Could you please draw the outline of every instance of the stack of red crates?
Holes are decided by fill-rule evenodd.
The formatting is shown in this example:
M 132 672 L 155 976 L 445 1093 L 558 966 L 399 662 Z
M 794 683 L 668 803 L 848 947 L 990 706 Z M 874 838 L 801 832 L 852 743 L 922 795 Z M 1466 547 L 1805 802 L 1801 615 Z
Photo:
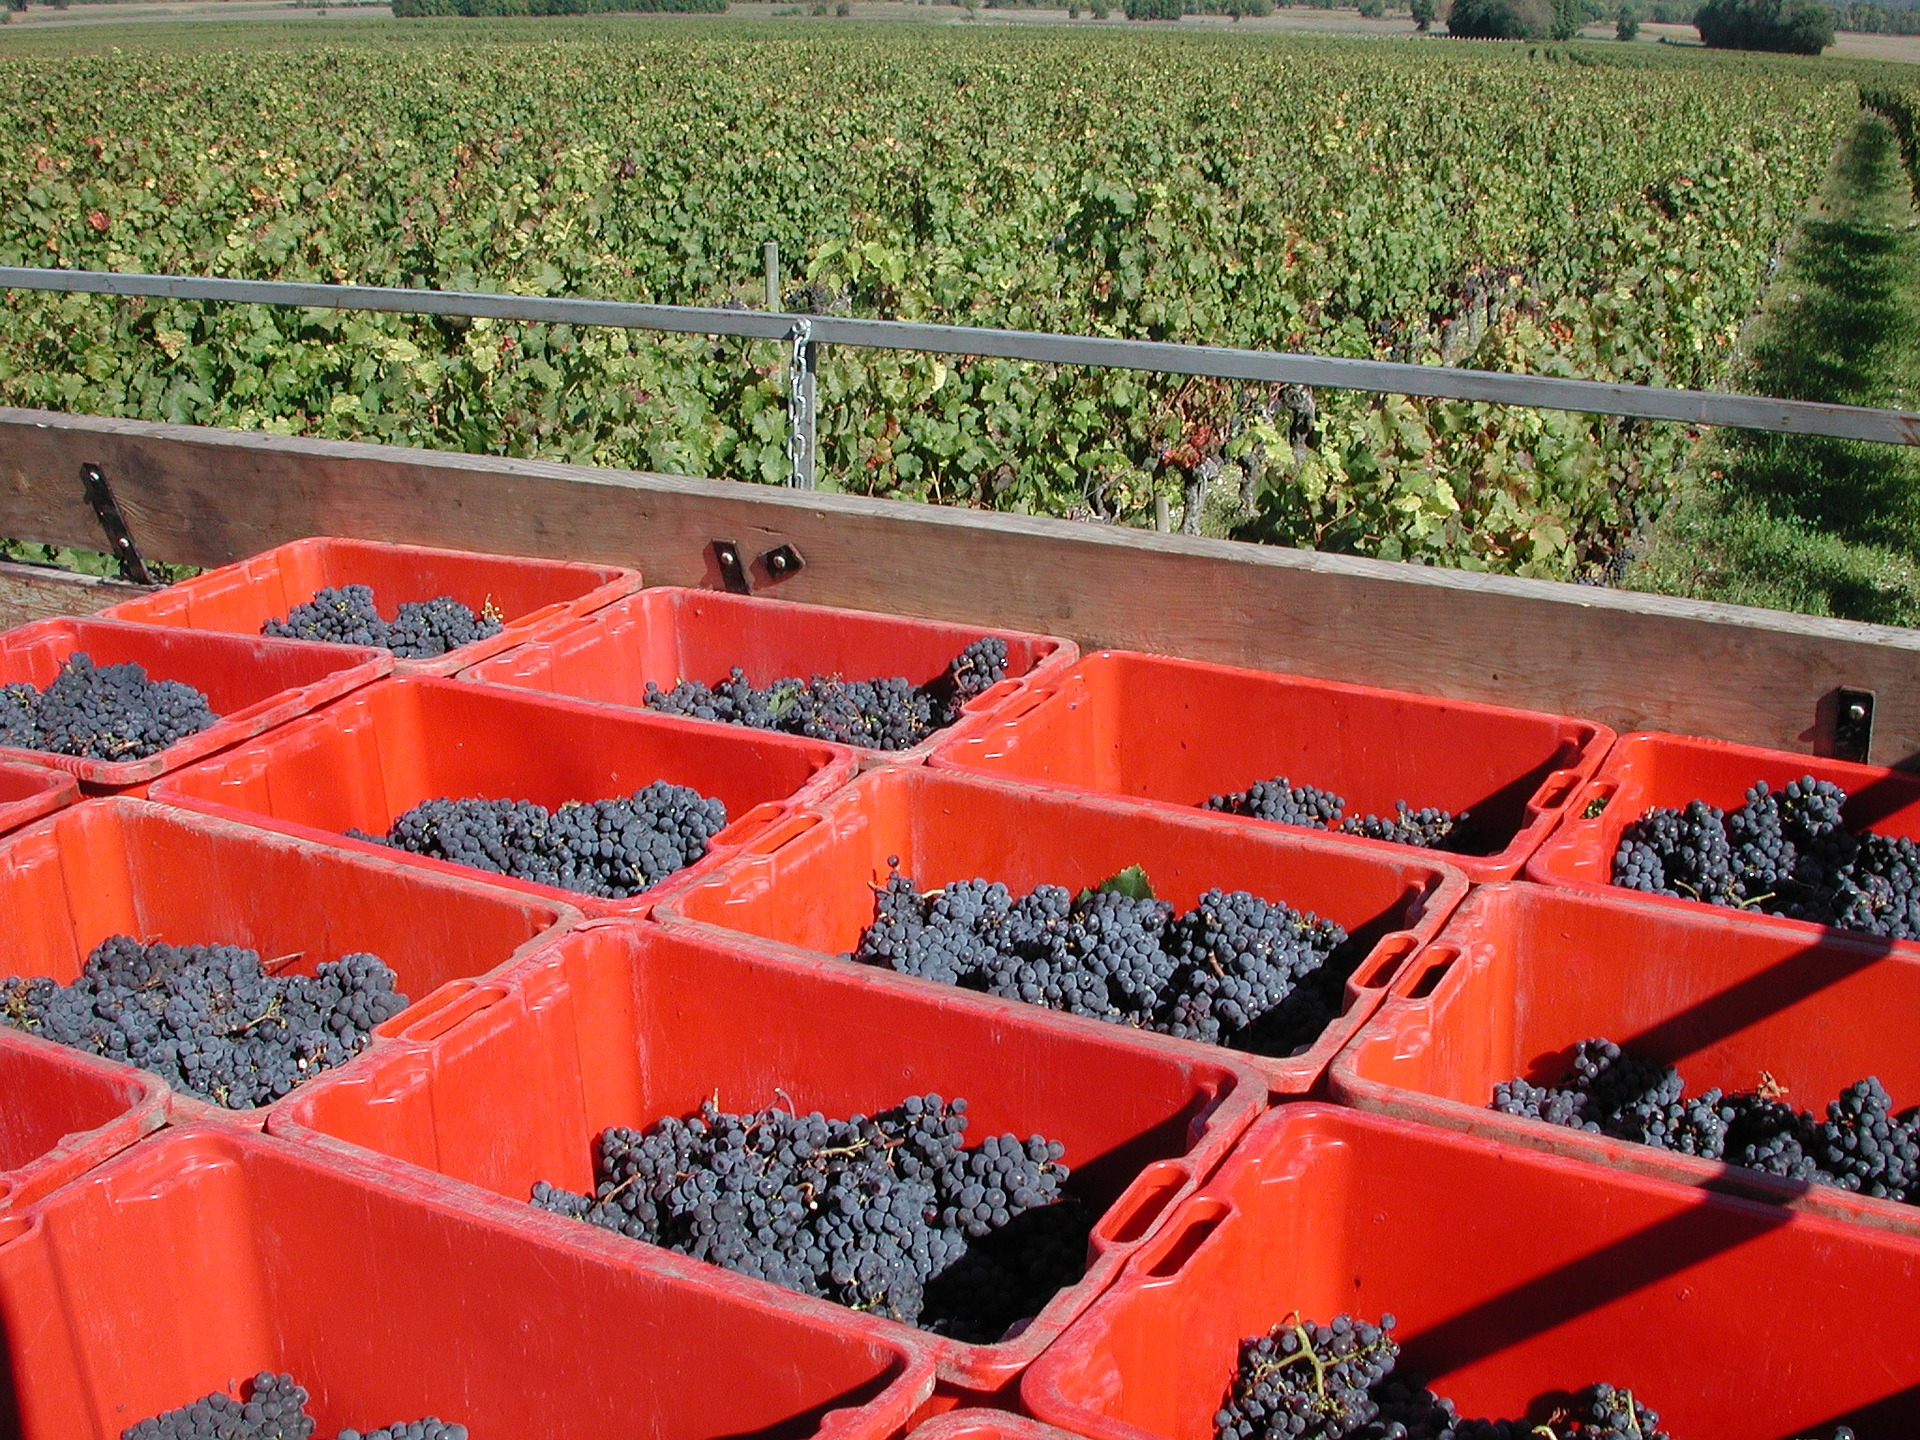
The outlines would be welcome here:
M 5 975 L 68 982 L 106 937 L 244 945 L 296 973 L 359 950 L 382 957 L 408 1002 L 357 1054 L 261 1110 L 236 1110 L 172 1091 L 158 1077 L 0 1023 L 0 1327 L 9 1355 L 0 1437 L 112 1440 L 141 1419 L 283 1370 L 307 1385 L 319 1436 L 435 1413 L 493 1437 L 1209 1440 L 1243 1340 L 1291 1320 L 1396 1314 L 1403 1365 L 1468 1413 L 1548 1422 L 1571 1388 L 1607 1379 L 1657 1407 L 1673 1440 L 1826 1440 L 1844 1423 L 1863 1440 L 1920 1434 L 1920 1355 L 1907 1314 L 1920 1279 L 1920 1208 L 1496 1114 L 1491 1087 L 1515 1076 L 1554 1080 L 1577 1041 L 1604 1034 L 1706 1086 L 1749 1087 L 1761 1070 L 1808 1098 L 1876 1073 L 1897 1097 L 1920 1093 L 1920 1062 L 1902 1044 L 1920 1007 L 1915 947 L 1610 886 L 1621 829 L 1645 810 L 1815 774 L 1855 793 L 1849 823 L 1920 838 L 1920 779 L 1674 736 L 1616 736 L 1597 723 L 1160 656 L 1079 652 L 1069 640 L 643 584 L 632 570 L 313 539 L 186 581 L 90 621 L 50 621 L 0 636 L 0 682 L 44 685 L 76 650 L 200 688 L 220 722 L 156 756 L 123 764 L 13 750 L 0 757 L 0 903 L 12 920 Z M 968 1099 L 971 1132 L 1057 1138 L 1094 1225 L 1081 1278 L 993 1343 L 967 1343 L 800 1294 L 529 1206 L 535 1181 L 590 1189 L 593 1136 L 723 1105 L 866 1114 L 929 1091 Z M 1137 865 L 1176 911 L 1213 889 L 1245 889 L 1338 922 L 1355 940 L 1337 1017 L 1294 1055 L 1254 1056 L 851 963 L 888 875 L 1086 888 Z M 607 901 L 395 850 L 367 839 L 430 797 L 528 799 L 548 807 L 625 795 L 658 779 L 722 800 L 728 819 L 704 858 L 628 901 Z M 658 713 L 650 686 L 819 674 L 927 681 L 984 634 L 1006 641 L 1008 674 L 926 742 L 888 753 Z M 322 587 L 367 583 L 383 608 L 446 594 L 501 621 L 498 635 L 428 661 L 259 634 Z M 1428 805 L 1471 815 L 1471 845 L 1450 853 L 1223 814 L 1205 801 L 1280 776 L 1338 794 L 1352 815 Z

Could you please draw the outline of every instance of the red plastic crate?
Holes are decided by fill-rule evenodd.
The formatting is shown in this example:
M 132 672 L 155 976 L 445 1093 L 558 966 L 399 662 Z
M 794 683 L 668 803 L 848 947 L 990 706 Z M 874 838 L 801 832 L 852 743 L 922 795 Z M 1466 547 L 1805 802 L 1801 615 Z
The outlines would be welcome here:
M 966 725 L 936 746 L 933 765 L 1106 793 L 1190 812 L 1214 796 L 1279 776 L 1343 796 L 1349 815 L 1394 815 L 1397 801 L 1470 813 L 1481 841 L 1474 852 L 1442 857 L 1478 882 L 1513 878 L 1552 828 L 1572 793 L 1598 766 L 1614 737 L 1611 729 L 1577 719 L 1129 652 L 1101 652 L 1012 698 L 996 716 Z M 1245 825 L 1273 823 L 1232 816 Z
M 70 773 L 31 764 L 0 761 L 0 832 L 15 829 L 73 803 L 79 796 L 78 783 Z
M 643 706 L 648 681 L 667 691 L 684 678 L 712 685 L 740 667 L 751 683 L 764 686 L 779 678 L 824 674 L 859 680 L 903 676 L 917 685 L 936 678 L 965 646 L 990 635 L 1007 641 L 1008 678 L 965 705 L 965 717 L 992 715 L 1026 687 L 1062 672 L 1078 652 L 1069 641 L 1048 637 L 683 588 L 654 588 L 612 605 L 590 618 L 543 635 L 537 642 L 469 669 L 462 678 L 558 693 L 607 704 Z M 938 737 L 901 752 L 870 752 L 888 761 L 917 763 L 930 752 Z
M 1143 865 L 1157 896 L 1185 911 L 1209 888 L 1242 889 L 1335 919 L 1368 950 L 1347 985 L 1345 1009 L 1307 1052 L 1290 1058 L 1241 1057 L 1264 1072 L 1274 1093 L 1306 1093 L 1374 1005 L 1401 962 L 1438 927 L 1467 891 L 1464 875 L 1427 857 L 1391 855 L 1275 827 L 1259 827 L 920 769 L 892 767 L 865 774 L 841 793 L 780 824 L 717 873 L 685 888 L 661 909 L 661 918 L 747 933 L 807 952 L 846 955 L 873 919 L 873 886 L 884 884 L 893 860 L 924 889 L 975 876 L 998 880 L 1019 894 L 1047 882 L 1079 890 L 1135 864 Z M 1138 1030 L 1137 1040 L 1181 1054 L 1220 1054 L 1219 1048 Z M 882 970 L 891 983 L 942 990 L 952 988 Z M 1027 1012 L 1037 1009 L 1015 1000 L 981 995 L 980 1002 Z M 1066 1022 L 1107 1031 L 1107 1021 L 1066 1016 Z
M 1920 1281 L 1920 1243 L 1361 1112 L 1310 1104 L 1282 1107 L 1257 1124 L 1213 1180 L 1175 1213 L 1109 1292 L 1022 1380 L 1022 1401 L 1035 1416 L 1094 1440 L 1212 1440 L 1214 1416 L 1232 1382 L 1239 1341 L 1290 1319 L 1394 1313 L 1403 1354 L 1396 1373 L 1425 1379 L 1465 1415 L 1546 1420 L 1558 1392 L 1601 1381 L 1630 1388 L 1677 1440 L 1785 1440 L 1851 1424 L 1862 1440 L 1906 1440 L 1920 1429 L 1920 1357 L 1910 1299 Z
M 1069 1433 L 1010 1411 L 976 1407 L 950 1410 L 924 1421 L 910 1433 L 909 1440 L 1071 1440 Z
M 374 953 L 396 972 L 398 989 L 415 1003 L 378 1029 L 368 1053 L 465 991 L 455 983 L 496 971 L 532 942 L 579 918 L 577 912 L 492 887 L 431 875 L 380 856 L 365 856 L 150 802 L 112 798 L 83 803 L 0 840 L 0 911 L 9 917 L 8 943 L 0 975 L 46 976 L 64 984 L 76 978 L 90 952 L 113 934 L 177 944 L 226 943 L 254 949 L 280 973 L 311 974 L 319 963 L 362 950 Z M 264 1122 L 265 1109 L 230 1110 L 169 1090 L 169 1109 L 176 1118 L 214 1118 L 256 1126 Z M 78 1054 L 52 1042 L 28 1039 L 35 1048 Z M 124 1076 L 147 1076 L 129 1065 L 111 1067 Z
M 736 1112 L 775 1103 L 840 1116 L 872 1112 L 924 1092 L 967 1098 L 970 1142 L 1007 1131 L 1062 1141 L 1071 1188 L 1098 1218 L 1086 1273 L 1015 1334 L 994 1345 L 973 1345 L 908 1330 L 936 1353 L 943 1381 L 978 1393 L 1006 1386 L 1106 1285 L 1171 1204 L 1194 1189 L 1265 1106 L 1264 1078 L 1228 1052 L 1173 1056 L 1113 1026 L 1094 1032 L 1043 1012 L 1013 1013 L 954 988 L 902 987 L 871 971 L 794 960 L 693 931 L 605 920 L 575 930 L 415 1030 L 423 1045 L 392 1047 L 365 1066 L 303 1086 L 269 1118 L 274 1133 L 338 1138 L 525 1203 L 537 1179 L 591 1192 L 593 1141 L 610 1125 L 643 1128 L 665 1117 L 691 1115 L 709 1098 Z M 572 1229 L 581 1224 L 527 1208 L 528 1225 Z
M 117 1440 L 127 1425 L 270 1371 L 289 1371 L 310 1390 L 319 1436 L 435 1414 L 483 1437 L 538 1437 L 542 1440 L 721 1440 L 744 1436 L 885 1440 L 899 1432 L 933 1384 L 930 1358 L 856 1317 L 822 1316 L 763 1288 L 695 1275 L 692 1262 L 631 1246 L 622 1254 L 558 1231 L 537 1235 L 426 1181 L 394 1181 L 345 1161 L 230 1128 L 192 1127 L 150 1141 L 23 1214 L 0 1219 L 0 1326 L 11 1362 L 12 1404 L 0 1385 L 0 1428 L 28 1440 Z
M 631 569 L 337 538 L 309 538 L 293 542 L 110 608 L 105 617 L 192 630 L 224 632 L 258 637 L 267 620 L 285 618 L 294 607 L 310 601 L 319 589 L 355 584 L 371 585 L 378 612 L 391 621 L 401 604 L 450 596 L 478 613 L 490 605 L 502 621 L 501 633 L 433 658 L 396 660 L 397 673 L 446 674 L 512 647 L 552 625 L 588 613 L 640 587 L 640 573 Z
M 661 716 L 625 713 L 574 701 L 440 679 L 409 677 L 394 680 L 258 742 L 167 779 L 153 796 L 469 880 L 477 879 L 573 904 L 592 914 L 640 914 L 782 816 L 796 803 L 838 787 L 858 767 L 854 751 L 823 743 Z M 531 800 L 547 807 L 626 795 L 658 779 L 685 785 L 725 803 L 729 822 L 702 860 L 637 896 L 614 902 L 347 838 L 347 828 L 384 836 L 395 818 L 423 800 L 442 797 Z
M 1690 1092 L 1753 1090 L 1764 1071 L 1787 1087 L 1789 1101 L 1820 1116 L 1845 1086 L 1876 1074 L 1902 1106 L 1920 1102 L 1920 1056 L 1912 1042 L 1912 1017 L 1920 1013 L 1920 960 L 1890 954 L 1884 943 L 1832 934 L 1811 941 L 1719 911 L 1688 913 L 1629 900 L 1514 884 L 1477 889 L 1392 985 L 1385 1000 L 1329 1069 L 1331 1092 L 1345 1103 L 1657 1176 L 1920 1234 L 1920 1208 L 1506 1115 L 1487 1109 L 1495 1085 L 1520 1075 L 1549 1086 L 1560 1081 L 1578 1041 L 1603 1035 L 1652 1060 L 1678 1066 Z
M 1848 828 L 1920 840 L 1920 774 L 1656 732 L 1639 732 L 1623 736 L 1589 783 L 1565 806 L 1565 818 L 1527 866 L 1526 877 L 1541 883 L 1615 895 L 1632 895 L 1650 903 L 1693 911 L 1718 907 L 1752 923 L 1787 928 L 1811 939 L 1829 928 L 1749 909 L 1734 911 L 1679 897 L 1647 895 L 1612 885 L 1612 863 L 1625 828 L 1652 808 L 1682 807 L 1696 798 L 1730 811 L 1743 804 L 1746 790 L 1762 779 L 1775 789 L 1808 775 L 1838 784 L 1850 794 L 1843 818 Z M 1920 956 L 1920 942 L 1896 941 L 1894 948 Z
M 164 1124 L 167 1088 L 159 1079 L 0 1028 L 0 1212 L 32 1202 Z
M 102 620 L 53 618 L 0 634 L 0 685 L 26 682 L 43 689 L 55 679 L 68 656 L 84 650 L 98 665 L 138 662 L 153 680 L 178 680 L 202 692 L 218 718 L 212 726 L 141 760 L 110 761 L 0 746 L 0 756 L 68 771 L 93 792 L 139 786 L 169 771 L 258 734 L 372 682 L 392 670 L 393 657 L 386 651 L 295 641 L 194 633 Z

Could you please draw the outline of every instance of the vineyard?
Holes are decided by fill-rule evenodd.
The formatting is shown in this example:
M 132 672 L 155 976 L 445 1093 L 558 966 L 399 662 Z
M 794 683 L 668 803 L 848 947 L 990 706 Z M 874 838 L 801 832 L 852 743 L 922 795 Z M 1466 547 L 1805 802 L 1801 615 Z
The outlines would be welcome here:
M 1090 34 L 779 31 L 590 20 L 495 26 L 419 21 L 404 44 L 356 40 L 193 50 L 134 44 L 99 55 L 0 49 L 0 262 L 759 306 L 761 242 L 777 240 L 788 264 L 788 309 L 1333 353 L 1689 387 L 1728 385 L 1734 348 L 1784 241 L 1858 110 L 1861 88 L 1847 67 L 1674 52 Z M 1682 428 L 1464 403 L 1281 392 L 1124 373 L 829 351 L 820 380 L 822 485 L 853 492 L 1145 524 L 1160 496 L 1209 532 L 1560 579 L 1605 574 L 1624 537 L 1660 510 L 1692 442 Z M 781 346 L 550 327 L 11 294 L 0 322 L 0 402 L 772 481 L 786 473 Z

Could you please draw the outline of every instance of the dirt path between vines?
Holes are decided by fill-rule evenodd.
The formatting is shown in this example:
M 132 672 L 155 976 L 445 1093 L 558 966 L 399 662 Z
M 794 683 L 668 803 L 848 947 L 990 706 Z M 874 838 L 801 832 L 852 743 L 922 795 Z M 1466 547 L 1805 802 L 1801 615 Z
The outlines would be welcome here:
M 1920 625 L 1920 452 L 1826 438 L 1728 433 L 1714 439 L 1627 583 L 1633 588 L 1901 625 Z M 1893 131 L 1880 117 L 1865 113 L 1838 151 L 1824 193 L 1797 231 L 1749 334 L 1736 385 L 1752 394 L 1920 410 L 1920 215 Z

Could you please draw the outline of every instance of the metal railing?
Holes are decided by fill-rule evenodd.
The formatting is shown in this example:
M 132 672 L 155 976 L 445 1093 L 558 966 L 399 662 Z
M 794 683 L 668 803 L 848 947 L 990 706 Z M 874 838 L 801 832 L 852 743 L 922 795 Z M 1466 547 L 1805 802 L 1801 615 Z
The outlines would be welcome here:
M 841 317 L 526 295 L 10 267 L 0 267 L 0 288 L 577 325 L 780 341 L 789 343 L 790 485 L 814 488 L 817 450 L 814 390 L 822 347 L 831 345 L 1185 375 L 1445 399 L 1901 445 L 1920 445 L 1920 414 L 1896 410 L 1393 362 L 1111 338 Z

